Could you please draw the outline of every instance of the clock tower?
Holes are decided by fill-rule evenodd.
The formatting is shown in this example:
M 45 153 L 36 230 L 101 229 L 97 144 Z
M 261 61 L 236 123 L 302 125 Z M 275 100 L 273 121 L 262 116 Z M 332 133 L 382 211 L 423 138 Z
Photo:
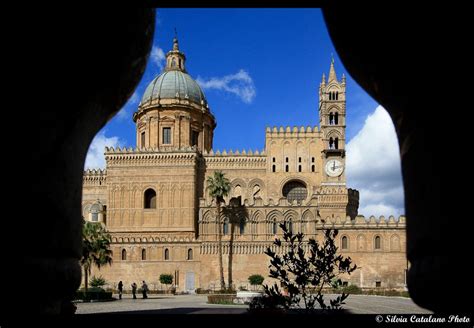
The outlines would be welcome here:
M 341 81 L 338 81 L 334 65 L 334 60 L 332 57 L 328 79 L 323 74 L 319 89 L 319 114 L 321 133 L 322 150 L 321 153 L 322 173 L 321 185 L 319 189 L 319 195 L 320 215 L 322 219 L 341 217 L 345 217 L 347 212 L 348 192 L 346 187 L 345 168 L 345 138 L 346 116 L 346 80 L 343 73 Z

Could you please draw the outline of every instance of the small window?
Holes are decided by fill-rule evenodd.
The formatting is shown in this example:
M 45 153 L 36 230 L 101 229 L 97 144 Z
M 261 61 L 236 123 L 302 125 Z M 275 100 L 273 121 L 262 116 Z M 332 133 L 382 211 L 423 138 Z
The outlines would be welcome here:
M 193 251 L 190 247 L 190 249 L 188 249 L 187 256 L 187 260 L 193 260 Z
M 288 231 L 289 233 L 293 233 L 293 224 L 291 220 L 287 223 Z
M 377 288 L 381 287 L 381 281 L 376 281 L 375 284 Z
M 272 172 L 276 172 L 276 165 L 272 165 Z
M 152 189 L 150 188 L 145 191 L 144 198 L 144 208 L 147 209 L 155 209 L 156 207 L 156 192 Z
M 316 162 L 315 161 L 315 157 L 312 157 L 311 160 L 312 163 Z
M 163 128 L 163 144 L 171 144 L 171 129 L 170 127 L 167 127 Z
M 345 236 L 343 236 L 342 239 L 341 246 L 343 250 L 347 250 L 348 248 L 348 238 Z
M 302 172 L 302 166 L 300 165 L 298 165 L 298 172 Z
M 380 236 L 376 236 L 375 239 L 375 249 L 381 249 L 381 238 Z
M 288 164 L 289 161 L 289 158 L 287 157 L 286 156 L 285 160 Z
M 145 132 L 141 132 L 141 148 L 144 148 L 145 146 Z
M 274 235 L 277 234 L 277 226 L 278 228 L 276 220 L 273 220 L 272 227 L 272 232 Z
M 315 172 L 315 165 L 312 165 L 311 168 L 311 172 Z
M 272 159 L 272 162 L 276 162 L 276 158 L 274 156 Z
M 169 260 L 169 250 L 167 247 L 164 252 L 164 258 L 165 260 Z
M 300 163 L 301 163 L 302 160 L 300 156 L 298 159 L 299 164 Z
M 289 167 L 287 164 L 285 167 L 285 171 L 288 172 L 289 172 Z
M 121 254 L 121 258 L 124 262 L 127 258 L 127 253 L 125 249 L 123 249 Z
M 191 146 L 196 146 L 198 145 L 199 133 L 198 131 L 194 131 L 193 129 L 192 134 L 192 142 Z
M 146 250 L 144 249 L 142 249 L 141 259 L 144 260 L 146 260 Z
M 228 228 L 229 224 L 228 219 L 225 219 L 223 223 L 223 234 L 226 235 L 228 234 Z
M 92 221 L 95 222 L 99 221 L 98 220 L 98 213 L 91 213 L 92 217 Z

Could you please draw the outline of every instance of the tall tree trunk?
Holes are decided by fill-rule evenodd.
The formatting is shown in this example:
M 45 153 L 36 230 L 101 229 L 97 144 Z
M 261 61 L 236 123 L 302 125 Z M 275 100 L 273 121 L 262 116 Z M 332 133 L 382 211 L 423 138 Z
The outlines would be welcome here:
M 230 221 L 231 228 L 229 246 L 228 266 L 228 288 L 231 289 L 232 287 L 233 279 L 232 275 L 233 249 L 234 233 L 235 229 L 235 220 Z M 234 214 L 235 216 L 235 213 L 231 213 Z
M 225 290 L 225 285 L 223 267 L 222 245 L 222 233 L 221 229 L 222 229 L 221 223 L 220 206 L 220 202 L 221 201 L 217 200 L 217 212 L 218 232 L 218 242 L 219 268 L 220 278 L 221 290 Z
M 87 293 L 88 289 L 88 268 L 87 270 L 86 266 L 84 266 L 84 271 L 85 275 L 84 273 L 85 281 L 85 293 Z

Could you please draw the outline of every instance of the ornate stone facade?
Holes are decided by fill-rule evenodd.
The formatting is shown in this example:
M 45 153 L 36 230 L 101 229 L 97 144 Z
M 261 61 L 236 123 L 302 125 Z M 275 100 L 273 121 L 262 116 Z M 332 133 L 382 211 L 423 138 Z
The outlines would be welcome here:
M 340 230 L 337 242 L 341 253 L 352 258 L 359 268 L 345 281 L 364 287 L 377 287 L 404 288 L 407 265 L 405 250 L 405 218 L 371 218 L 367 220 L 358 215 L 359 192 L 346 187 L 345 167 L 346 87 L 344 75 L 339 83 L 332 60 L 328 79 L 323 75 L 319 90 L 319 107 L 320 127 L 280 127 L 266 128 L 265 151 L 214 151 L 212 147 L 215 119 L 200 88 L 185 71 L 185 55 L 179 51 L 178 42 L 175 38 L 172 52 L 167 53 L 167 65 L 163 73 L 150 83 L 133 118 L 136 123 L 137 145 L 135 149 L 105 148 L 106 170 L 89 170 L 84 173 L 83 194 L 83 215 L 87 220 L 102 222 L 112 234 L 113 266 L 102 268 L 100 273 L 110 282 L 124 281 L 125 286 L 144 280 L 156 287 L 161 273 L 174 274 L 177 290 L 191 291 L 197 288 L 218 288 L 217 229 L 223 229 L 224 270 L 227 278 L 232 272 L 232 283 L 237 287 L 248 284 L 247 277 L 252 274 L 268 275 L 269 259 L 263 252 L 281 232 L 277 224 L 285 220 L 294 232 L 304 232 L 307 238 L 321 238 L 323 227 L 333 227 Z M 243 213 L 239 222 L 226 219 L 222 225 L 216 223 L 215 205 L 206 192 L 205 180 L 217 170 L 223 171 L 232 184 L 231 194 L 225 199 L 226 204 L 238 202 Z

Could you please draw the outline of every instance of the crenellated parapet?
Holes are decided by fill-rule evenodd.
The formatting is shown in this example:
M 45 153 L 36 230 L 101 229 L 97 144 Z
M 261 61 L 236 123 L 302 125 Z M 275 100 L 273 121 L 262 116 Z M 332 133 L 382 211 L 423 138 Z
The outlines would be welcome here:
M 240 152 L 239 150 L 234 151 L 232 150 L 229 151 L 225 150 L 222 151 L 218 150 L 216 151 L 212 150 L 209 152 L 204 151 L 203 156 L 206 163 L 208 169 L 266 169 L 266 156 L 265 151 L 251 151 L 253 150 L 246 151 L 244 150 Z
M 89 169 L 84 171 L 83 176 L 83 185 L 96 185 L 100 186 L 101 185 L 105 185 L 106 181 L 107 174 L 105 169 Z
M 113 166 L 128 166 L 132 165 L 141 166 L 161 166 L 178 165 L 176 166 L 194 164 L 199 154 L 195 147 L 167 148 L 168 149 L 146 148 L 119 148 L 115 149 L 112 147 L 106 147 L 105 152 L 105 157 L 108 167 Z
M 275 127 L 266 127 L 266 138 L 286 138 L 290 137 L 291 138 L 315 138 L 319 137 L 319 130 L 317 126 L 311 127 L 310 126 L 304 127 L 305 126 L 297 127 L 296 126 L 292 127 L 288 126 L 284 127 L 282 126 L 278 127 L 274 126 Z

